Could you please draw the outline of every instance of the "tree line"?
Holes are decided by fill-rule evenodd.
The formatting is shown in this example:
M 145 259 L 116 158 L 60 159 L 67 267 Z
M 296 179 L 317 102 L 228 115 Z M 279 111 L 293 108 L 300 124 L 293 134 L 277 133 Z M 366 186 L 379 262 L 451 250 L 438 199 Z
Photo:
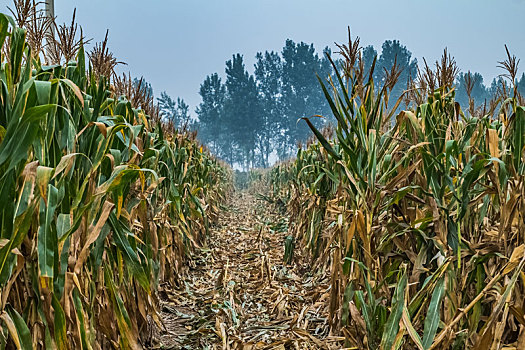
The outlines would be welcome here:
M 158 100 L 161 113 L 180 127 L 198 129 L 198 137 L 214 154 L 231 164 L 243 169 L 269 166 L 272 160 L 282 160 L 294 155 L 298 144 L 306 141 L 310 135 L 310 130 L 300 118 L 320 115 L 325 118 L 310 118 L 317 128 L 333 122 L 330 108 L 319 85 L 318 78 L 325 80 L 333 77 L 333 69 L 326 55 L 331 51 L 327 48 L 318 54 L 312 44 L 287 40 L 281 52 L 267 51 L 257 53 L 252 73 L 247 68 L 242 54 L 235 54 L 225 63 L 225 76 L 214 73 L 207 76 L 200 86 L 201 101 L 195 110 L 196 116 L 192 119 L 189 106 L 180 98 L 174 100 L 164 91 Z M 361 54 L 366 73 L 374 63 L 373 77 L 377 88 L 383 84 L 394 64 L 398 67 L 399 74 L 396 84 L 392 87 L 390 100 L 396 101 L 418 75 L 418 63 L 409 50 L 397 40 L 385 40 L 380 53 L 371 45 L 364 47 Z M 456 100 L 463 106 L 469 106 L 469 101 L 475 101 L 475 107 L 480 108 L 506 86 L 501 77 L 493 79 L 490 85 L 485 85 L 482 75 L 476 72 L 459 73 L 456 80 Z M 518 89 L 525 95 L 525 72 L 518 82 Z
M 317 54 L 312 44 L 298 43 L 288 39 L 281 53 L 265 51 L 257 54 L 253 73 L 248 72 L 242 55 L 236 53 L 226 64 L 224 80 L 216 73 L 208 75 L 200 87 L 200 94 L 202 101 L 196 110 L 198 124 L 199 138 L 217 155 L 232 164 L 236 164 L 245 169 L 257 166 L 268 167 L 272 154 L 282 160 L 294 152 L 296 142 L 305 139 L 309 134 L 309 129 L 302 123 L 297 123 L 300 117 L 309 117 L 314 114 L 328 114 L 329 108 L 319 87 L 316 74 L 324 78 L 331 74 L 331 66 L 325 56 Z M 324 123 L 320 119 L 317 124 Z

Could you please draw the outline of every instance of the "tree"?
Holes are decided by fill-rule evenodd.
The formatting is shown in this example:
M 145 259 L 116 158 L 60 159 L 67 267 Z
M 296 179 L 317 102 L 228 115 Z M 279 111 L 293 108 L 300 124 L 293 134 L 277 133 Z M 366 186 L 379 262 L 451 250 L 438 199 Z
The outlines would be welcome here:
M 189 111 L 189 105 L 185 103 L 185 101 L 181 98 L 177 98 L 176 120 L 177 124 L 176 124 L 179 128 L 186 129 L 187 129 L 189 123 L 191 118 Z
M 312 92 L 310 100 L 310 104 L 314 107 L 315 114 L 321 115 L 325 117 L 324 124 L 326 125 L 331 123 L 335 121 L 335 117 L 332 115 L 332 111 L 321 88 L 320 84 L 316 76 L 316 81 L 317 89 Z M 332 65 L 327 56 L 332 56 L 331 50 L 327 47 L 324 48 L 322 57 L 320 60 L 320 65 L 316 74 L 320 78 L 326 83 L 333 77 L 334 77 L 334 73 Z
M 362 58 L 364 62 L 364 70 L 365 78 L 366 80 L 368 76 L 372 65 L 374 60 L 377 56 L 377 52 L 373 46 L 372 45 L 368 45 L 363 49 L 362 54 Z
M 521 96 L 525 98 L 525 73 L 523 73 L 521 77 L 521 78 L 517 84 L 518 90 Z
M 224 112 L 225 124 L 228 128 L 228 133 L 231 137 L 230 154 L 228 158 L 231 163 L 237 162 L 246 170 L 250 168 L 254 164 L 257 132 L 262 126 L 261 110 L 257 87 L 254 77 L 246 71 L 242 55 L 236 54 L 232 59 L 226 62 L 226 98 L 224 106 Z
M 176 128 L 185 128 L 190 120 L 189 107 L 182 98 L 177 98 L 177 101 L 174 101 L 165 91 L 161 93 L 161 97 L 156 99 L 158 100 L 161 117 L 173 123 Z
M 227 89 L 216 72 L 206 78 L 200 87 L 199 93 L 202 99 L 202 101 L 197 108 L 196 111 L 199 121 L 199 138 L 203 143 L 207 144 L 211 151 L 217 155 L 222 157 L 225 153 L 225 147 L 224 136 L 227 131 L 223 116 L 225 98 Z
M 161 91 L 161 96 L 157 99 L 159 106 L 161 117 L 162 117 L 168 120 L 172 120 L 173 121 L 175 119 L 177 106 L 176 102 L 168 95 L 166 91 L 162 92 Z
M 282 137 L 285 133 L 286 125 L 282 123 L 281 117 L 283 114 L 281 101 L 282 91 L 282 60 L 278 53 L 266 51 L 264 54 L 259 52 L 256 56 L 255 71 L 255 75 L 259 92 L 261 104 L 261 128 L 258 132 L 257 136 L 259 159 L 259 166 L 265 167 L 269 166 L 269 156 L 272 151 L 273 147 Z
M 297 44 L 291 40 L 287 40 L 282 52 L 283 64 L 283 89 L 282 93 L 283 113 L 284 122 L 286 126 L 286 132 L 284 140 L 278 150 L 279 155 L 281 159 L 285 158 L 294 151 L 294 147 L 297 142 L 305 141 L 311 134 L 310 130 L 304 122 L 298 122 L 300 118 L 313 116 L 318 114 L 323 115 L 327 115 L 329 110 L 325 99 L 316 76 L 318 74 L 325 79 L 325 74 L 330 70 L 328 62 L 321 60 L 315 52 L 313 44 L 307 44 L 303 42 Z M 324 123 L 321 118 L 313 118 L 312 120 L 318 127 Z
M 495 78 L 492 80 L 490 88 L 488 88 L 488 92 L 491 97 L 491 98 L 495 98 L 500 97 L 505 93 L 509 94 L 511 88 L 507 82 L 503 77 L 499 76 L 499 77 Z

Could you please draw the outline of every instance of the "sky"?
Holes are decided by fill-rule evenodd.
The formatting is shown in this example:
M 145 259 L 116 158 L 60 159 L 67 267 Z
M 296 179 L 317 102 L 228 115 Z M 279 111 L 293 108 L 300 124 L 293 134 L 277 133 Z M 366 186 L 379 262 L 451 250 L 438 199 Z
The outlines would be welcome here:
M 420 64 L 424 56 L 428 62 L 435 62 L 447 46 L 462 71 L 480 72 L 484 76 L 486 85 L 501 72 L 496 63 L 505 58 L 504 43 L 519 58 L 523 58 L 520 75 L 525 66 L 525 28 L 523 24 L 525 0 L 375 0 L 371 1 L 331 0 L 152 0 L 55 0 L 55 10 L 59 23 L 70 22 L 74 7 L 77 9 L 77 19 L 87 37 L 97 41 L 103 40 L 106 30 L 109 29 L 109 46 L 119 60 L 128 64 L 117 68 L 119 72 L 130 72 L 134 76 L 142 76 L 152 84 L 156 97 L 164 90 L 172 97 L 183 97 L 193 111 L 200 101 L 199 86 L 206 76 L 215 72 L 224 75 L 225 62 L 235 53 L 244 54 L 248 70 L 252 71 L 256 52 L 268 50 L 281 51 L 286 39 L 313 43 L 319 52 L 326 46 L 333 48 L 335 42 L 342 43 L 347 40 L 347 25 L 351 28 L 352 34 L 360 37 L 363 46 L 371 44 L 380 52 L 381 44 L 388 39 L 397 39 L 410 50 Z M 0 0 L 0 9 L 5 13 L 12 0 Z

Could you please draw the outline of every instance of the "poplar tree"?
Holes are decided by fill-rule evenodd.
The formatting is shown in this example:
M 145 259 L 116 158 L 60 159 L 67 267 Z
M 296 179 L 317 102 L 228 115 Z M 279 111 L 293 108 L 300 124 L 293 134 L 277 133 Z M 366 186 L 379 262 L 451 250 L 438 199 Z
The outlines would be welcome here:
M 283 119 L 282 96 L 282 60 L 278 53 L 266 51 L 264 54 L 260 52 L 256 54 L 255 73 L 261 104 L 261 128 L 258 133 L 257 138 L 258 143 L 259 165 L 263 167 L 269 166 L 269 157 L 274 148 L 283 138 L 286 133 L 287 126 Z
M 199 93 L 202 99 L 202 101 L 197 108 L 196 111 L 199 121 L 198 134 L 201 142 L 206 143 L 212 152 L 220 157 L 224 157 L 226 145 L 223 137 L 226 133 L 225 121 L 223 117 L 224 105 L 226 94 L 226 88 L 217 73 L 206 77 L 200 88 Z
M 247 170 L 254 165 L 257 135 L 262 126 L 261 107 L 255 78 L 246 71 L 242 55 L 237 54 L 231 59 L 226 62 L 226 97 L 224 105 L 224 121 L 228 131 L 226 136 L 232 142 L 229 146 L 227 158 L 231 163 L 238 163 L 243 169 Z

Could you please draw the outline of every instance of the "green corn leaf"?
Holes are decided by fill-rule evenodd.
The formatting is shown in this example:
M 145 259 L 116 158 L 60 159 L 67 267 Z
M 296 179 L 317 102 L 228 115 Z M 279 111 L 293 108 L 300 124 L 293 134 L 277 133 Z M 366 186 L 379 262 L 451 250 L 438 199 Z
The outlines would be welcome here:
M 514 167 L 516 171 L 521 170 L 520 174 L 524 173 L 523 169 L 520 169 L 520 165 L 523 161 L 523 152 L 525 145 L 525 107 L 518 107 L 515 112 L 512 125 L 513 127 L 512 133 L 513 141 L 512 139 L 514 149 L 513 156 Z
M 45 118 L 46 114 L 55 107 L 52 105 L 43 105 L 29 108 L 20 119 L 13 119 L 7 127 L 3 142 L 0 145 L 0 166 L 1 166 L 8 161 L 8 166 L 6 172 L 18 165 L 20 161 L 27 158 L 29 148 L 34 141 L 40 130 L 39 121 Z
M 352 300 L 355 292 L 354 290 L 353 283 L 349 282 L 345 289 L 344 294 L 342 309 L 341 320 L 341 325 L 344 326 L 348 325 L 348 320 L 350 313 L 349 308 L 349 304 Z
M 340 127 L 347 132 L 348 132 L 348 127 L 345 121 L 341 115 L 325 85 L 321 78 L 318 75 L 317 78 L 319 82 L 324 94 L 327 101 L 328 102 L 333 114 L 335 117 Z
M 112 212 L 109 217 L 109 222 L 114 232 L 115 243 L 123 253 L 123 257 L 135 278 L 136 278 L 142 287 L 148 292 L 150 291 L 150 281 L 138 255 L 131 245 L 128 239 L 131 234 L 128 229 L 116 216 L 114 212 Z
M 86 322 L 84 316 L 84 311 L 80 297 L 80 293 L 76 287 L 73 291 L 73 300 L 75 308 L 76 315 L 79 326 L 78 328 L 80 333 L 81 340 L 82 350 L 90 350 L 92 349 L 91 345 L 88 341 L 87 331 L 86 326 L 87 328 Z
M 19 313 L 11 306 L 7 306 L 6 309 L 7 313 L 3 315 L 7 315 L 12 322 L 16 330 L 16 334 L 18 336 L 20 347 L 20 349 L 25 350 L 33 350 L 32 339 L 31 334 L 28 327 L 26 323 Z M 13 338 L 15 335 L 12 334 Z
M 372 325 L 371 312 L 369 304 L 365 303 L 364 296 L 362 291 L 356 291 L 355 294 L 356 300 L 356 304 L 361 307 L 360 308 L 361 314 L 364 320 L 366 325 L 367 331 L 369 333 L 369 337 L 372 338 L 374 337 L 374 329 Z M 370 299 L 373 296 L 369 296 Z
M 336 160 L 340 160 L 342 158 L 335 151 L 330 144 L 318 129 L 312 124 L 308 118 L 300 118 L 304 120 L 305 120 L 308 125 L 316 137 L 331 156 L 335 158 Z
M 57 247 L 57 243 L 56 228 L 53 223 L 55 210 L 58 204 L 58 189 L 49 184 L 47 188 L 47 204 L 42 198 L 40 204 L 40 226 L 38 232 L 38 259 L 40 274 L 43 277 L 53 278 L 54 274 L 54 265 L 55 251 Z
M 409 315 L 407 307 L 406 308 L 406 304 L 403 309 L 403 313 L 402 318 L 405 325 L 408 333 L 413 342 L 415 343 L 419 350 L 424 350 L 424 349 L 421 338 L 415 329 L 410 319 L 410 315 Z
M 66 334 L 66 319 L 64 311 L 59 301 L 54 294 L 52 297 L 52 304 L 54 311 L 54 337 L 56 345 L 58 350 L 69 350 L 68 342 Z
M 137 350 L 141 348 L 138 343 L 136 337 L 138 336 L 132 332 L 131 326 L 131 322 L 127 311 L 124 304 L 117 291 L 112 278 L 109 273 L 110 267 L 106 265 L 104 268 L 104 279 L 105 283 L 108 288 L 112 304 L 116 315 L 118 327 L 121 334 L 120 341 L 123 349 L 128 349 Z
M 438 328 L 440 320 L 440 316 L 441 302 L 444 295 L 445 290 L 444 277 L 442 277 L 438 280 L 434 289 L 425 320 L 424 327 L 424 331 L 422 341 L 424 349 L 429 349 L 432 344 Z
M 71 228 L 71 222 L 70 215 L 68 214 L 59 214 L 57 218 L 57 222 L 56 226 L 57 228 L 57 236 L 59 240 L 63 238 Z
M 407 276 L 404 271 L 397 285 L 392 299 L 392 303 L 390 315 L 387 320 L 384 330 L 381 342 L 381 349 L 386 350 L 391 350 L 393 345 L 396 337 L 399 331 L 399 323 L 403 314 L 405 289 L 407 284 Z
M 5 40 L 8 34 L 8 31 L 9 21 L 6 15 L 0 13 L 0 47 L 3 47 Z
M 25 36 L 26 38 L 26 33 L 25 29 L 17 27 L 13 29 L 10 50 L 10 61 L 11 66 L 12 82 L 16 84 L 19 80 L 21 72 L 23 55 L 26 45 Z

